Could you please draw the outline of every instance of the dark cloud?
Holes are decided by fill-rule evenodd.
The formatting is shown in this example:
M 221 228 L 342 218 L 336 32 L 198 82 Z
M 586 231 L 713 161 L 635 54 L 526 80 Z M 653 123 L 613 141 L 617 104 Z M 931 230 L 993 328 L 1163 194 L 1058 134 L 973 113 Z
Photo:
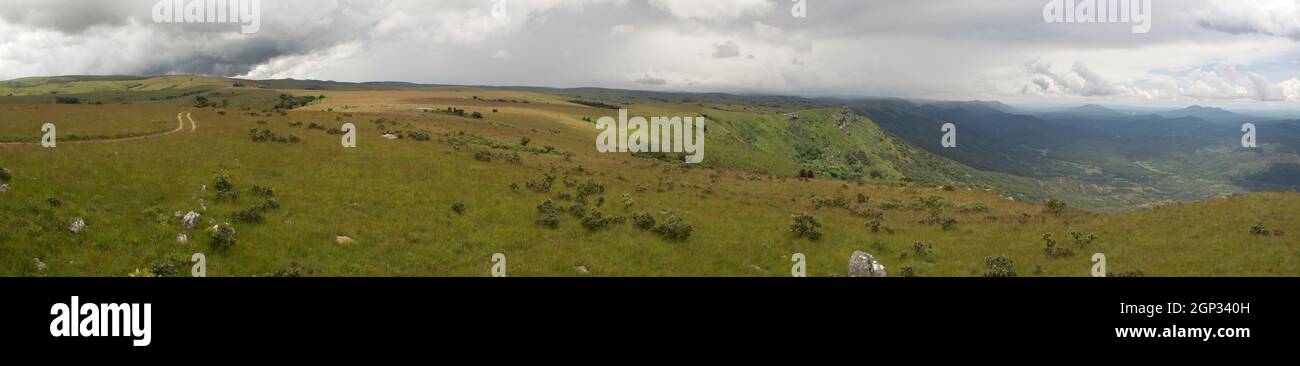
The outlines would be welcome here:
M 966 0 L 809 0 L 807 18 L 791 17 L 788 0 L 505 0 L 506 18 L 492 17 L 493 0 L 383 1 L 313 0 L 263 0 L 260 32 L 240 35 L 237 24 L 154 24 L 151 13 L 155 0 L 5 0 L 0 17 L 0 79 L 55 74 L 155 74 L 182 73 L 261 78 L 287 77 L 359 81 L 378 80 L 494 85 L 589 86 L 820 95 L 884 95 L 908 97 L 995 99 L 1003 96 L 1125 98 L 1181 95 L 1178 89 L 1198 91 L 1190 97 L 1241 97 L 1277 101 L 1276 81 L 1299 76 L 1285 71 L 1259 71 L 1250 64 L 1288 62 L 1300 53 L 1295 1 L 1249 1 L 1219 0 L 1155 1 L 1153 29 L 1147 34 L 1135 35 L 1126 24 L 1048 24 L 1041 19 L 1045 0 L 970 1 Z M 1218 87 L 1206 87 L 1215 79 L 1187 72 L 1215 63 L 1233 64 L 1264 75 L 1246 74 Z M 1042 60 L 1042 65 L 1026 67 L 1024 60 Z
M 716 58 L 734 58 L 740 56 L 740 49 L 739 45 L 732 41 L 728 40 L 721 43 L 717 43 L 713 44 L 714 51 L 712 52 L 711 57 Z

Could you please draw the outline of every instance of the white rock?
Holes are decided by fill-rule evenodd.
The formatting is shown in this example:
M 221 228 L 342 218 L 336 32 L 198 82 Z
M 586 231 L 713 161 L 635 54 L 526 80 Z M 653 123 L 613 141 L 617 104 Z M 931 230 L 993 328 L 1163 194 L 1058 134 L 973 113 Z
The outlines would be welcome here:
M 353 243 L 354 241 L 353 239 L 347 236 L 337 236 L 336 239 L 336 244 L 344 245 Z
M 181 233 L 182 234 L 178 234 L 176 239 L 177 243 L 183 244 L 188 242 L 188 238 L 187 234 Z
M 198 212 L 190 211 L 182 217 L 182 221 L 186 229 L 195 229 L 200 222 L 201 215 Z
M 9 184 L 0 184 L 0 193 L 5 193 L 9 192 L 11 188 Z
M 47 264 L 39 259 L 40 258 L 34 258 L 35 265 L 37 270 L 39 271 L 43 271 L 47 266 Z
M 848 267 L 848 277 L 887 277 L 885 268 L 873 255 L 860 251 L 855 251 L 851 256 Z
M 69 230 L 74 233 L 78 233 L 86 228 L 86 222 L 81 218 L 77 218 L 69 225 Z
M 393 140 L 397 139 L 397 136 L 392 134 L 385 134 L 381 136 L 386 139 Z

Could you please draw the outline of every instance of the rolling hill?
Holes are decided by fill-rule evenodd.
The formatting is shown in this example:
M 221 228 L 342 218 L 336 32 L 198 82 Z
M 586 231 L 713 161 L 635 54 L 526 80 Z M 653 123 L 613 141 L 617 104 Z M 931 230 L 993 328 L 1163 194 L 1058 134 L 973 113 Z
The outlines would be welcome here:
M 989 257 L 1010 258 L 1020 276 L 1087 276 L 1092 253 L 1104 253 L 1114 275 L 1295 276 L 1300 247 L 1294 237 L 1300 211 L 1300 194 L 1258 193 L 1108 212 L 1075 210 L 1112 199 L 1110 188 L 1072 178 L 1071 161 L 1055 155 L 1073 151 L 1067 137 L 1027 142 L 982 131 L 977 121 L 992 120 L 991 128 L 1047 138 L 1054 133 L 1033 116 L 1002 119 L 1007 113 L 981 105 L 916 105 L 897 101 L 845 103 L 786 97 L 664 93 L 611 90 L 483 87 L 301 81 L 250 81 L 182 76 L 148 78 L 93 78 L 45 83 L 32 80 L 0 83 L 19 92 L 0 99 L 0 157 L 5 192 L 0 194 L 0 276 L 178 276 L 192 252 L 206 253 L 209 276 L 487 276 L 494 252 L 509 256 L 511 276 L 788 276 L 793 253 L 806 254 L 810 276 L 841 276 L 852 251 L 875 253 L 893 275 L 982 276 Z M 640 116 L 708 116 L 705 163 L 691 166 L 671 156 L 596 152 L 593 119 L 618 113 L 607 106 L 621 106 Z M 927 148 L 938 141 L 938 121 L 962 119 L 959 146 L 1000 154 L 994 158 Z M 39 120 L 56 120 L 60 131 L 85 131 L 81 143 L 40 148 Z M 177 133 L 148 139 L 108 141 L 114 134 L 151 134 L 180 122 Z M 345 123 L 357 127 L 356 148 L 341 145 Z M 58 105 L 50 90 L 84 103 Z M 1063 198 L 1067 208 L 1040 203 L 1049 197 Z M 1046 157 L 1020 151 L 1047 148 Z

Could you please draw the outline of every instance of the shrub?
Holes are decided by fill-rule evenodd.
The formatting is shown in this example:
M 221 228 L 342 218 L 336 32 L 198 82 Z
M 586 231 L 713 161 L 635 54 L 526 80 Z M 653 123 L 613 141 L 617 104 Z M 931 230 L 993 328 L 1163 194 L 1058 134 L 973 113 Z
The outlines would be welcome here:
M 945 217 L 941 219 L 940 224 L 942 230 L 945 231 L 951 230 L 958 223 L 956 219 L 951 217 Z
M 1089 233 L 1085 236 L 1082 232 L 1076 231 L 1073 229 L 1068 229 L 1067 233 L 1068 233 L 1075 242 L 1076 246 L 1082 248 L 1087 246 L 1094 242 L 1098 237 L 1094 234 Z
M 211 245 L 216 250 L 227 250 L 234 247 L 236 243 L 236 230 L 228 223 L 225 223 L 216 225 L 208 229 L 209 238 L 212 240 Z
M 253 142 L 265 142 L 271 140 L 274 136 L 272 132 L 268 129 L 262 129 L 254 128 L 250 130 L 250 137 Z
M 292 262 L 287 268 L 274 271 L 265 275 L 265 277 L 284 278 L 295 278 L 302 277 L 304 272 L 303 268 L 296 262 Z
M 527 188 L 534 192 L 539 193 L 548 193 L 552 186 L 556 176 L 547 173 L 541 181 L 530 180 L 525 184 Z
M 1140 270 L 1134 270 L 1125 272 L 1117 273 L 1107 273 L 1107 277 L 1132 278 L 1144 277 L 1145 275 L 1143 271 L 1139 269 Z
M 589 179 L 588 181 L 578 186 L 578 192 L 588 195 L 599 195 L 605 193 L 605 187 L 601 184 L 595 182 Z
M 1066 203 L 1057 199 L 1053 198 L 1045 203 L 1044 210 L 1045 213 L 1049 213 L 1055 215 L 1059 215 L 1063 213 L 1067 207 Z
M 463 215 L 466 209 L 465 205 L 463 203 L 459 202 L 454 202 L 451 207 L 452 211 L 459 215 Z
M 258 185 L 251 186 L 251 192 L 255 195 L 260 197 L 269 198 L 275 195 L 274 189 Z
M 431 134 L 426 131 L 407 131 L 406 135 L 414 140 L 419 141 L 427 141 L 431 139 Z
M 933 208 L 925 219 L 919 221 L 919 223 L 929 225 L 936 225 L 941 226 L 942 230 L 947 231 L 955 227 L 958 222 L 954 217 L 941 216 L 942 211 L 938 208 Z
M 598 210 L 592 210 L 589 215 L 581 219 L 581 224 L 589 231 L 595 232 L 604 229 L 610 223 L 610 219 L 604 218 L 603 214 Z
M 655 228 L 655 220 L 653 216 L 647 213 L 634 213 L 632 216 L 632 222 L 635 227 L 646 232 Z
M 1051 234 L 1049 233 L 1043 235 L 1043 240 L 1045 244 L 1044 250 L 1045 254 L 1048 258 L 1059 258 L 1070 257 L 1074 255 L 1074 252 L 1070 249 L 1060 245 L 1053 239 Z
M 903 277 L 917 277 L 916 273 L 914 268 L 910 266 L 905 266 L 901 268 L 900 272 L 900 276 Z
M 512 151 L 508 154 L 502 153 L 501 158 L 508 162 L 513 163 L 521 163 L 521 155 L 517 152 Z
M 1270 234 L 1270 230 L 1265 227 L 1262 223 L 1263 222 L 1253 225 L 1250 230 L 1250 233 L 1254 235 L 1266 235 Z
M 12 176 L 9 170 L 5 168 L 1 167 L 0 168 L 0 182 L 7 182 L 11 181 L 12 177 Z
M 878 233 L 880 232 L 883 219 L 880 217 L 874 217 L 869 219 L 866 225 L 871 231 L 873 233 Z
M 264 211 L 274 210 L 280 208 L 280 205 L 276 199 L 272 197 L 267 197 L 264 202 L 257 207 L 257 209 Z
M 575 202 L 569 209 L 569 213 L 576 218 L 582 218 L 586 216 L 587 210 L 584 204 L 580 202 Z
M 915 241 L 912 246 L 912 250 L 913 256 L 919 259 L 930 259 L 933 254 L 934 249 L 932 243 L 924 241 Z
M 169 254 L 154 260 L 149 263 L 147 267 L 149 273 L 151 273 L 156 277 L 171 277 L 176 276 L 181 273 L 181 269 L 188 266 L 188 261 L 181 256 L 174 254 Z
M 841 196 L 837 196 L 832 198 L 822 197 L 813 197 L 812 202 L 815 209 L 820 209 L 825 207 L 840 208 L 849 208 L 849 201 L 845 198 Z
M 487 151 L 480 150 L 475 153 L 474 158 L 477 160 L 484 162 L 490 162 L 492 159 L 492 154 Z
M 869 199 L 866 195 L 862 193 L 858 193 L 857 196 L 857 203 L 860 204 L 865 204 L 867 203 Z
M 680 218 L 675 215 L 670 214 L 665 221 L 656 228 L 655 232 L 667 239 L 673 241 L 684 241 L 689 238 L 693 231 L 693 227 Z
M 261 223 L 264 219 L 262 212 L 258 207 L 254 207 L 234 213 L 232 216 L 232 221 L 240 223 L 248 223 L 250 224 Z
M 984 277 L 1017 277 L 1012 260 L 1003 256 L 998 256 L 996 257 L 986 257 L 985 262 L 986 272 L 984 273 Z
M 520 141 L 520 145 L 522 146 L 526 146 L 531 142 L 531 138 L 527 137 L 521 137 Z
M 233 190 L 233 185 L 229 179 L 226 175 L 222 174 L 215 177 L 212 184 L 214 189 L 218 192 L 229 192 Z
M 47 203 L 52 207 L 56 208 L 61 206 L 61 200 L 55 197 L 51 197 L 47 199 Z
M 559 209 L 554 205 L 552 201 L 548 200 L 536 207 L 540 217 L 534 222 L 537 224 L 544 227 L 554 229 L 558 228 L 559 222 Z
M 821 225 L 813 216 L 806 213 L 800 213 L 792 216 L 792 223 L 790 228 L 791 232 L 795 233 L 797 237 L 806 237 L 812 240 L 819 240 L 822 235 L 819 230 Z

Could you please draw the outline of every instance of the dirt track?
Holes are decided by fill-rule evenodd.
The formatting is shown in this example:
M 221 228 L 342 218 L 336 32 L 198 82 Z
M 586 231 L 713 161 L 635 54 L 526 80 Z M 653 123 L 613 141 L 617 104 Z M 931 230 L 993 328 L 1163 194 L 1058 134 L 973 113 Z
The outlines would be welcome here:
M 192 119 L 191 112 L 179 112 L 177 116 L 178 123 L 178 127 L 172 130 L 164 132 L 146 135 L 118 138 L 86 140 L 62 141 L 55 140 L 59 144 L 78 144 L 101 143 L 109 143 L 131 141 L 149 139 L 167 136 L 184 131 L 186 118 L 190 121 L 190 132 L 197 130 L 197 123 Z M 39 144 L 39 141 L 21 141 L 19 142 L 1 142 L 0 146 L 13 145 L 30 145 Z

